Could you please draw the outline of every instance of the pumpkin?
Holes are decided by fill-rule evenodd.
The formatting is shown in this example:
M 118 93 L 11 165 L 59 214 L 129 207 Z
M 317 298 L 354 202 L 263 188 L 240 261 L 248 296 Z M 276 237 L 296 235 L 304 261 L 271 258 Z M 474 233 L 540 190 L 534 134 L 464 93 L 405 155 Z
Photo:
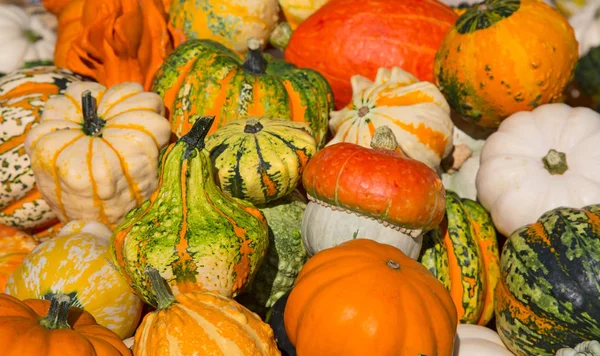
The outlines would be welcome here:
M 416 259 L 420 253 L 423 233 L 432 229 L 441 223 L 444 216 L 445 190 L 437 174 L 423 163 L 398 154 L 396 140 L 392 131 L 386 126 L 380 126 L 376 131 L 369 148 L 345 142 L 329 146 L 318 152 L 308 163 L 302 177 L 302 181 L 310 201 L 304 213 L 302 224 L 302 239 L 309 256 L 340 243 L 362 236 L 397 247 L 410 257 Z
M 513 115 L 503 122 L 499 129 L 486 140 L 481 152 L 481 163 L 476 182 L 479 202 L 490 212 L 496 227 L 503 235 L 508 236 L 522 226 L 533 223 L 546 211 L 562 206 L 579 207 L 600 202 L 600 176 L 596 170 L 600 165 L 600 158 L 595 154 L 600 138 L 600 115 L 589 108 L 572 108 L 565 104 L 556 104 L 543 105 L 531 112 L 521 112 Z
M 63 227 L 57 237 L 42 243 L 25 257 L 22 262 L 14 271 L 7 282 L 5 292 L 20 299 L 51 299 L 53 295 L 64 294 L 71 296 L 71 305 L 82 308 L 94 316 L 97 322 L 118 334 L 122 339 L 132 335 L 141 316 L 142 302 L 131 290 L 125 280 L 119 274 L 110 259 L 110 238 L 111 232 L 105 225 L 95 222 L 72 221 Z
M 307 69 L 301 69 L 266 54 L 262 55 L 257 40 L 249 40 L 250 49 L 244 61 L 236 54 L 219 43 L 208 40 L 190 40 L 176 49 L 165 61 L 157 73 L 152 89 L 163 98 L 172 126 L 172 131 L 179 137 L 188 132 L 194 123 L 193 119 L 201 115 L 215 116 L 215 121 L 209 133 L 213 133 L 227 121 L 248 116 L 264 116 L 308 123 L 319 148 L 325 145 L 328 128 L 328 115 L 333 106 L 331 90 L 326 80 L 318 72 Z
M 468 9 L 460 18 L 444 39 L 436 55 L 434 68 L 436 81 L 452 108 L 464 118 L 482 127 L 497 128 L 501 121 L 513 113 L 533 109 L 540 105 L 558 101 L 571 77 L 578 58 L 577 42 L 573 30 L 562 15 L 548 5 L 538 0 L 486 0 Z
M 158 303 L 158 310 L 145 316 L 135 336 L 134 345 L 134 355 L 139 356 L 153 355 L 162 356 L 184 356 L 193 354 L 239 356 L 253 355 L 270 356 L 282 355 L 277 348 L 272 329 L 255 314 L 233 300 L 213 292 L 204 291 L 187 293 L 174 296 L 170 293 L 158 271 L 154 269 L 148 272 Z
M 37 239 L 26 233 L 8 226 L 0 225 L 0 291 L 4 290 L 7 281 L 9 277 L 29 252 L 35 248 L 40 243 Z
M 143 202 L 157 187 L 158 153 L 169 141 L 171 133 L 169 123 L 164 117 L 164 107 L 159 95 L 144 91 L 139 83 L 122 83 L 108 89 L 100 84 L 91 82 L 79 82 L 71 85 L 64 93 L 48 100 L 39 125 L 28 132 L 24 147 L 31 160 L 31 166 L 41 193 L 62 222 L 73 220 L 98 221 L 112 228 L 122 221 L 126 213 Z
M 158 188 L 140 207 L 130 212 L 113 233 L 113 255 L 125 277 L 146 303 L 156 306 L 157 300 L 150 285 L 150 281 L 144 273 L 147 267 L 157 269 L 168 282 L 175 295 L 195 290 L 204 289 L 217 292 L 227 296 L 236 296 L 254 276 L 265 255 L 268 244 L 268 230 L 266 221 L 262 213 L 250 203 L 224 194 L 214 182 L 212 166 L 208 152 L 205 147 L 205 137 L 215 117 L 204 117 L 197 119 L 191 131 L 161 152 L 161 158 Z
M 457 335 L 454 347 L 454 356 L 514 356 L 506 347 L 496 332 L 487 327 L 469 324 L 459 324 L 457 328 Z
M 55 15 L 58 15 L 62 10 L 69 2 L 71 0 L 41 0 L 42 3 L 46 9 L 46 10 Z
M 311 68 L 320 72 L 329 82 L 333 90 L 337 110 L 343 108 L 352 98 L 352 89 L 349 81 L 353 75 L 361 75 L 370 79 L 374 79 L 380 67 L 390 68 L 396 66 L 414 75 L 420 80 L 433 82 L 433 62 L 435 54 L 446 33 L 453 25 L 457 17 L 450 8 L 435 0 L 332 0 L 318 10 L 301 24 L 292 34 L 284 53 L 285 60 L 300 67 Z
M 462 199 L 455 193 L 451 191 L 446 191 L 446 218 L 438 228 L 427 233 L 423 238 L 424 242 L 419 260 L 449 291 L 455 304 L 460 322 L 474 324 L 485 325 L 493 318 L 494 293 L 499 277 L 499 255 L 496 234 L 491 218 L 485 209 L 475 201 L 467 199 Z
M 316 151 L 315 141 L 310 134 L 308 126 L 303 123 L 257 117 L 251 117 L 232 121 L 219 128 L 215 133 L 207 137 L 206 146 L 211 155 L 211 159 L 216 169 L 218 182 L 223 192 L 231 196 L 245 200 L 255 204 L 264 204 L 285 196 L 291 193 L 297 187 L 306 164 Z
M 411 158 L 421 161 L 434 169 L 439 168 L 441 160 L 449 155 L 453 146 L 452 135 L 454 126 L 450 117 L 450 109 L 444 97 L 434 84 L 426 82 L 420 82 L 417 78 L 397 67 L 391 69 L 379 68 L 374 82 L 360 75 L 352 76 L 353 99 L 346 107 L 339 111 L 335 111 L 330 114 L 329 126 L 334 135 L 328 146 L 340 142 L 349 142 L 368 147 L 377 127 L 387 125 L 395 134 L 402 152 Z
M 585 341 L 577 345 L 573 348 L 563 348 L 558 350 L 555 356 L 600 356 L 600 342 L 594 340 L 592 341 Z
M 209 39 L 218 42 L 239 53 L 247 52 L 247 42 L 250 37 L 266 43 L 272 30 L 278 21 L 280 9 L 277 0 L 222 1 L 216 0 L 211 0 L 200 2 L 193 0 L 182 0 L 172 2 L 169 11 L 169 22 L 171 26 L 184 33 L 187 39 Z
M 456 310 L 450 296 L 442 284 L 433 277 L 423 266 L 394 247 L 368 239 L 359 238 L 320 252 L 308 261 L 301 271 L 287 301 L 284 313 L 284 324 L 290 341 L 295 347 L 299 355 L 428 355 L 451 356 L 456 332 L 457 320 Z
M 56 295 L 50 301 L 31 299 L 22 301 L 5 294 L 0 294 L 0 343 L 4 349 L 3 353 L 7 356 L 27 355 L 54 356 L 126 356 L 131 354 L 118 335 L 96 323 L 95 319 L 87 312 L 81 309 L 70 307 L 70 297 L 66 295 Z
M 575 35 L 579 44 L 579 57 L 585 56 L 589 51 L 592 48 L 600 45 L 600 2 L 596 1 L 590 1 L 579 11 L 569 18 L 569 22 L 573 29 L 574 29 Z
M 597 272 L 597 262 L 600 258 L 600 205 L 591 205 L 580 209 L 563 207 L 554 209 L 545 213 L 533 224 L 522 227 L 513 233 L 505 243 L 500 260 L 501 278 L 496 291 L 496 303 L 495 307 L 496 327 L 502 340 L 513 353 L 520 355 L 553 355 L 559 349 L 567 345 L 575 345 L 586 340 L 598 339 L 600 332 L 597 327 L 597 317 L 600 311 L 597 302 L 600 298 L 600 292 L 597 286 L 600 282 L 600 278 Z
M 185 39 L 168 25 L 168 17 L 160 0 L 102 0 L 71 0 L 60 12 L 58 19 L 57 44 L 55 49 L 54 62 L 57 66 L 68 68 L 77 73 L 87 76 L 108 87 L 125 82 L 140 82 L 148 91 L 150 87 L 156 71 L 170 52 Z
M 292 30 L 296 29 L 300 23 L 301 23 L 305 20 L 316 11 L 330 0 L 279 0 L 279 4 L 287 22 Z
M 52 30 L 44 26 L 36 16 L 31 16 L 22 8 L 15 5 L 4 5 L 0 4 L 0 21 L 3 25 L 3 30 L 0 34 L 0 44 L 4 50 L 3 54 L 0 58 L 0 73 L 6 73 L 11 72 L 32 62 L 45 61 L 51 61 L 53 57 L 56 36 Z
M 42 66 L 29 69 L 18 70 L 10 73 L 0 79 L 0 168 L 0 213 L 0 223 L 20 229 L 29 231 L 53 225 L 56 221 L 56 217 L 37 189 L 33 171 L 31 170 L 30 161 L 23 147 L 26 135 L 30 129 L 38 124 L 47 100 L 52 96 L 63 92 L 68 84 L 80 80 L 78 76 L 67 70 L 49 66 Z

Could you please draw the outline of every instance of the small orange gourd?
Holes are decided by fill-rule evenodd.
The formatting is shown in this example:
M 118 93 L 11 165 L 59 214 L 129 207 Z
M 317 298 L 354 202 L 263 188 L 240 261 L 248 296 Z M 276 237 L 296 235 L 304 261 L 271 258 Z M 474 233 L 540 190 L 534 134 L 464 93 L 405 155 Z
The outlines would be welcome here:
M 14 228 L 0 224 L 0 291 L 4 290 L 7 281 L 10 275 L 21 262 L 29 252 L 39 244 L 38 240 L 30 235 L 24 232 Z

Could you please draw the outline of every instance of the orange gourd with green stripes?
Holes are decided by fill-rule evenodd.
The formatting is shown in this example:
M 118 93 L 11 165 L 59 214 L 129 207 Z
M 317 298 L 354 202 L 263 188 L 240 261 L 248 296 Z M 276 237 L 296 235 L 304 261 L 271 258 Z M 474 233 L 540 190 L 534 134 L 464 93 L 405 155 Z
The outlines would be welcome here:
M 197 119 L 191 131 L 161 152 L 158 188 L 147 201 L 127 215 L 125 221 L 116 228 L 112 238 L 115 261 L 132 286 L 148 304 L 158 305 L 149 280 L 144 271 L 149 267 L 156 268 L 168 282 L 175 295 L 190 291 L 204 289 L 218 292 L 226 296 L 236 296 L 256 272 L 265 255 L 268 243 L 267 224 L 263 214 L 250 203 L 224 195 L 214 181 L 211 160 L 205 146 L 204 139 L 213 122 L 212 116 Z
M 81 79 L 66 69 L 61 69 L 51 66 L 42 66 L 28 69 L 22 69 L 10 73 L 0 79 L 0 223 L 17 228 L 30 231 L 52 225 L 56 222 L 56 217 L 37 189 L 34 174 L 31 168 L 30 161 L 24 149 L 25 138 L 30 129 L 39 123 L 45 105 L 50 96 L 62 93 L 70 83 Z
M 179 137 L 187 133 L 191 128 L 196 117 L 206 115 L 215 116 L 215 121 L 208 134 L 212 133 L 226 122 L 237 118 L 249 116 L 263 116 L 307 123 L 319 147 L 323 147 L 327 138 L 329 113 L 334 107 L 332 92 L 328 82 L 317 72 L 310 69 L 302 69 L 266 54 L 262 54 L 257 41 L 249 40 L 249 51 L 245 60 L 225 46 L 210 40 L 190 40 L 177 48 L 165 61 L 157 73 L 152 89 L 163 98 L 172 126 L 172 131 Z
M 500 276 L 498 244 L 493 223 L 489 214 L 481 205 L 471 199 L 462 199 L 454 192 L 446 191 L 446 215 L 443 222 L 438 228 L 427 233 L 423 239 L 423 245 L 419 261 L 449 290 L 457 310 L 460 323 L 486 325 L 494 315 L 494 293 Z

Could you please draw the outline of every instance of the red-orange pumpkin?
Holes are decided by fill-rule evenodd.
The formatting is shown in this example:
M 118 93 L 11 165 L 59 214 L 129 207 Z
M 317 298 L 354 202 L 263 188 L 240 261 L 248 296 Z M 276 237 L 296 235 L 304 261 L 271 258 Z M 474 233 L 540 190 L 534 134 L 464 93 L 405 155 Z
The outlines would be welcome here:
M 352 75 L 359 74 L 373 80 L 379 67 L 399 67 L 411 73 L 423 81 L 433 82 L 433 63 L 436 52 L 448 30 L 453 26 L 458 16 L 449 7 L 435 0 L 332 0 L 312 15 L 294 31 L 284 53 L 284 59 L 302 68 L 311 68 L 320 72 L 329 82 L 333 90 L 337 109 L 343 107 L 350 101 L 352 94 L 350 79 Z

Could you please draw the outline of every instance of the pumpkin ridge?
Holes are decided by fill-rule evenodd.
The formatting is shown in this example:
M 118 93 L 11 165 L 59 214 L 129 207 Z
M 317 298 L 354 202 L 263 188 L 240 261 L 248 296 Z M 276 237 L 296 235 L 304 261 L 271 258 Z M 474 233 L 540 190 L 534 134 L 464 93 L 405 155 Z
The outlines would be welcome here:
M 62 190 L 60 184 L 60 180 L 58 176 L 58 172 L 55 170 L 53 170 L 53 175 L 55 186 L 55 192 L 57 199 L 57 207 L 62 215 L 62 216 L 66 216 L 66 213 L 64 205 L 62 202 Z M 81 135 L 77 136 L 70 141 L 66 143 L 60 148 L 58 149 L 53 157 L 52 162 L 56 162 L 56 161 L 60 155 L 65 149 L 73 144 L 77 141 L 85 137 L 83 133 Z
M 160 146 L 157 139 L 154 134 L 145 128 L 144 126 L 135 124 L 115 124 L 108 121 L 106 127 L 105 125 L 105 129 L 125 129 L 139 131 L 152 138 L 157 147 L 161 147 Z M 104 138 L 102 138 L 104 142 L 109 142 Z M 145 111 L 147 110 L 142 110 Z
M 181 165 L 180 184 L 182 208 L 182 220 L 178 235 L 179 238 L 174 247 L 178 259 L 172 263 L 172 269 L 178 271 L 175 275 L 176 283 L 185 285 L 188 281 L 192 283 L 196 281 L 197 267 L 190 255 L 188 250 L 189 242 L 186 235 L 188 227 L 188 218 L 187 179 L 187 175 L 189 171 L 188 162 L 187 158 L 183 160 Z M 186 287 L 179 287 L 184 291 Z
M 257 136 L 254 136 L 254 144 L 257 154 L 259 163 L 258 168 L 264 190 L 267 191 L 262 193 L 270 196 L 275 195 L 277 191 L 279 186 L 278 181 L 281 180 L 283 175 L 281 171 L 270 174 L 268 172 L 269 168 L 271 168 L 271 164 L 264 159 L 258 140 Z
M 335 184 L 334 200 L 334 204 L 335 206 L 339 206 L 341 205 L 338 200 L 339 181 L 346 165 L 350 160 L 351 158 L 360 152 L 361 151 L 355 151 L 347 157 L 346 161 L 342 164 L 337 176 Z M 330 208 L 335 210 L 332 205 Z M 356 213 L 356 215 L 362 215 L 357 213 Z M 316 185 L 315 188 L 316 190 Z M 318 202 L 320 201 L 315 201 Z
M 88 168 L 88 172 L 91 186 L 92 190 L 92 194 L 94 205 L 99 209 L 98 214 L 99 222 L 100 222 L 106 225 L 110 225 L 106 214 L 104 205 L 99 197 L 97 183 L 94 177 L 93 168 L 93 151 L 94 141 L 93 139 L 89 139 L 88 151 L 86 157 L 86 164 Z

